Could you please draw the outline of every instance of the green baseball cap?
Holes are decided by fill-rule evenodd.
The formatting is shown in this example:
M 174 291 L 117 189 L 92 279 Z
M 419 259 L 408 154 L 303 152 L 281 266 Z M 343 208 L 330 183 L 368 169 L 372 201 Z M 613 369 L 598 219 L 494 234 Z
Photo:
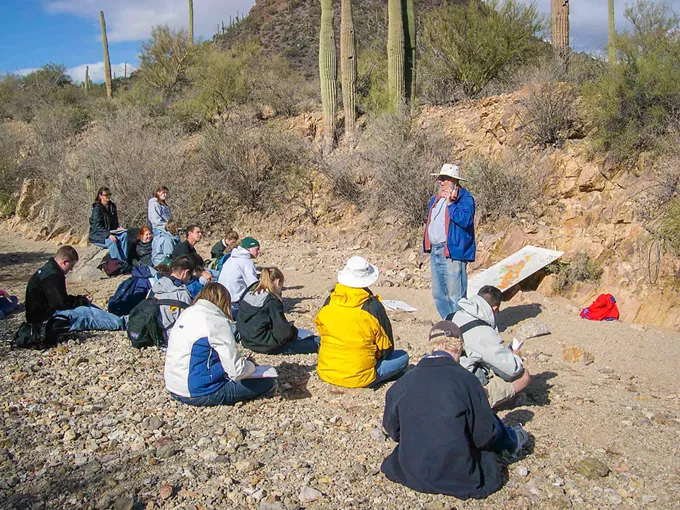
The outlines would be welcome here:
M 246 249 L 251 249 L 249 248 L 260 246 L 260 243 L 255 239 L 251 237 L 246 237 L 241 241 L 241 246 Z

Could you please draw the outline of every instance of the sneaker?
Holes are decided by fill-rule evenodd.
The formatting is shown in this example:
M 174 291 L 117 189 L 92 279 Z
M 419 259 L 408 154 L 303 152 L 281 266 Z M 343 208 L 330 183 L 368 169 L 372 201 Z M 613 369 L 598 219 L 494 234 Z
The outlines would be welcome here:
M 517 445 L 515 449 L 512 453 L 514 455 L 518 455 L 527 442 L 529 438 L 529 434 L 525 431 L 521 425 L 511 427 L 515 433 L 517 440 Z

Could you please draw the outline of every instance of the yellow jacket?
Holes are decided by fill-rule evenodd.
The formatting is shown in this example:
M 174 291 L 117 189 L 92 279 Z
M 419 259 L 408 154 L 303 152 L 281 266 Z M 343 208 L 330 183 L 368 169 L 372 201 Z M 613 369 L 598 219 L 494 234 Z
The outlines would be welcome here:
M 375 364 L 383 355 L 391 353 L 393 349 L 393 338 L 391 325 L 379 297 L 375 296 L 367 289 L 351 288 L 338 283 L 331 293 L 327 301 L 315 318 L 315 322 L 321 338 L 317 369 L 320 379 L 335 385 L 347 387 L 366 387 L 376 379 Z

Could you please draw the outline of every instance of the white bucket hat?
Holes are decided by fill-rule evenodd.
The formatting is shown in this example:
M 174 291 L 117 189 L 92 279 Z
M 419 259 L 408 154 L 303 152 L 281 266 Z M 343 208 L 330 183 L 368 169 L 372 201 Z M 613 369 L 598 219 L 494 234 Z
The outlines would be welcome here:
M 441 169 L 439 173 L 432 173 L 431 176 L 443 176 L 448 177 L 462 181 L 468 180 L 461 176 L 461 171 L 458 165 L 451 164 L 444 164 Z
M 377 281 L 379 276 L 379 272 L 377 267 L 367 262 L 363 257 L 357 256 L 352 256 L 347 262 L 344 268 L 338 272 L 338 282 L 343 285 L 353 288 L 363 288 L 368 287 Z

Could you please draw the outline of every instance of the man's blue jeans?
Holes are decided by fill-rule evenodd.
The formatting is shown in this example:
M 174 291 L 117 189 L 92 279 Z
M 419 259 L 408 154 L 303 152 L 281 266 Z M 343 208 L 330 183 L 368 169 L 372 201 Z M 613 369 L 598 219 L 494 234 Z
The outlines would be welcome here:
M 70 323 L 70 331 L 112 331 L 125 329 L 125 319 L 102 310 L 94 305 L 82 306 L 69 310 L 56 311 L 53 316 L 66 317 Z
M 250 400 L 274 390 L 277 386 L 277 378 L 262 378 L 260 379 L 227 380 L 223 386 L 217 391 L 209 395 L 198 397 L 183 397 L 171 393 L 171 397 L 176 400 L 185 404 L 201 407 L 227 405 L 232 405 L 240 401 Z
M 463 298 L 467 296 L 467 285 L 468 287 L 466 268 L 468 263 L 449 259 L 444 256 L 444 243 L 432 245 L 430 260 L 432 279 L 432 292 L 436 307 L 438 312 L 443 319 L 459 310 L 458 302 Z
M 127 261 L 128 249 L 128 241 L 127 232 L 123 232 L 119 234 L 115 234 L 116 242 L 111 241 L 111 239 L 107 237 L 104 243 L 92 243 L 97 246 L 108 249 L 111 258 L 123 261 Z
M 517 438 L 515 432 L 512 428 L 505 425 L 494 412 L 494 416 L 496 423 L 496 427 L 493 442 L 491 446 L 491 450 L 497 453 L 501 453 L 504 449 L 510 453 L 514 452 L 517 446 Z
M 320 345 L 320 336 L 312 336 L 305 338 L 297 338 L 283 348 L 280 354 L 312 354 L 318 352 Z
M 409 361 L 409 356 L 407 352 L 402 350 L 395 350 L 389 355 L 379 360 L 378 361 L 375 368 L 376 372 L 376 380 L 370 385 L 372 386 L 391 379 L 402 373 L 408 365 Z

